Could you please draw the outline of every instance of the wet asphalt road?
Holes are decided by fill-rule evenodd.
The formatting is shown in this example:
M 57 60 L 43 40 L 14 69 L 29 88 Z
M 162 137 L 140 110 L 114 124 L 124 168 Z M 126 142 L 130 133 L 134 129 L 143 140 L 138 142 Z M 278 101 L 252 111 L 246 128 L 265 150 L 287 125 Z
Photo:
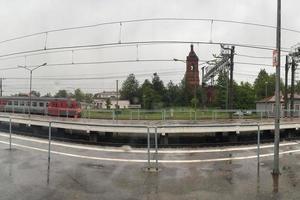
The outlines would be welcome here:
M 98 148 L 93 146 L 79 145 L 64 143 L 53 143 L 52 148 L 53 152 L 60 152 L 66 154 L 52 153 L 50 165 L 48 165 L 46 141 L 40 139 L 25 137 L 13 138 L 13 143 L 20 146 L 13 145 L 13 150 L 8 150 L 7 139 L 4 133 L 0 138 L 0 199 L 42 200 L 47 199 L 61 200 L 88 199 L 189 199 L 300 199 L 300 153 L 299 155 L 300 145 L 294 142 L 286 143 L 286 146 L 281 147 L 281 152 L 288 152 L 280 157 L 281 168 L 281 174 L 278 179 L 272 177 L 272 155 L 261 158 L 261 165 L 258 171 L 256 158 L 246 158 L 256 155 L 256 149 L 249 145 L 240 150 L 238 146 L 233 149 L 220 148 L 224 151 L 214 152 L 216 148 L 202 149 L 179 149 L 184 151 L 178 152 L 168 149 L 169 153 L 163 152 L 159 153 L 159 160 L 170 161 L 198 160 L 202 162 L 188 163 L 176 163 L 168 162 L 159 164 L 160 172 L 147 172 L 143 170 L 147 165 L 147 155 L 145 149 L 115 148 Z M 261 150 L 262 155 L 272 154 L 273 149 L 268 147 Z M 213 161 L 220 158 L 229 158 L 224 161 Z M 109 158 L 118 160 L 103 160 L 95 158 Z M 239 160 L 230 160 L 230 158 L 242 158 Z M 69 155 L 77 155 L 82 157 L 75 157 Z M 135 163 L 131 160 L 139 160 Z

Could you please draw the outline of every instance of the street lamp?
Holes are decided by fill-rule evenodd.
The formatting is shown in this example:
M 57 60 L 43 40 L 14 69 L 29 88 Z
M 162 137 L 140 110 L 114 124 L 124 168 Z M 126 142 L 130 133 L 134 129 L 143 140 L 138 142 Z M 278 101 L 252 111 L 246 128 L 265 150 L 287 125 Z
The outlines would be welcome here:
M 267 89 L 268 83 L 266 80 L 265 85 L 265 111 L 267 115 L 267 101 L 268 89 L 267 91 L 268 87 Z
M 32 88 L 32 72 L 37 69 L 43 66 L 47 65 L 47 63 L 43 63 L 42 65 L 34 66 L 19 66 L 17 67 L 24 68 L 26 71 L 27 69 L 30 73 L 30 85 L 29 100 L 29 111 L 28 109 L 29 119 L 31 116 L 31 97 L 32 99 L 31 95 L 32 91 L 31 92 Z

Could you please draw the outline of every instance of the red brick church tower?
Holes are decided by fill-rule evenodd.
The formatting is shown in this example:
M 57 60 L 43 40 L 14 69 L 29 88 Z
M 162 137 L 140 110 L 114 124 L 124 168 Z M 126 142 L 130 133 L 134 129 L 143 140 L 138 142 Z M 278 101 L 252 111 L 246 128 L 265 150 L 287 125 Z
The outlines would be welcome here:
M 186 71 L 185 78 L 187 87 L 191 89 L 195 89 L 195 88 L 199 87 L 199 78 L 198 61 L 198 57 L 194 51 L 193 46 L 194 45 L 191 45 L 191 49 L 189 54 L 186 59 Z

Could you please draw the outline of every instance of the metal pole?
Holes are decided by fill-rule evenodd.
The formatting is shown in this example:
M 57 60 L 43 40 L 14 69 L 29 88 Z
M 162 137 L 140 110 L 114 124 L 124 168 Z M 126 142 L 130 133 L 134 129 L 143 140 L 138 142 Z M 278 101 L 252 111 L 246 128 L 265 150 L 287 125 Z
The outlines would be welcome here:
M 280 67 L 281 47 L 281 0 L 277 0 L 277 25 L 276 44 L 277 53 L 276 80 L 275 100 L 276 110 L 275 108 L 276 113 L 275 118 L 275 127 L 274 146 L 274 154 L 273 173 L 274 175 L 278 175 L 280 174 L 279 169 L 279 152 L 280 132 Z
M 0 78 L 0 95 L 2 98 L 3 88 L 2 82 L 3 78 Z
M 260 165 L 260 126 L 261 125 L 257 124 L 258 129 L 257 136 L 257 162 L 259 168 Z
M 32 91 L 31 92 L 32 88 L 32 70 L 30 70 L 30 85 L 29 100 L 29 119 L 31 116 L 31 99 L 32 101 L 31 97 L 32 99 L 31 95 Z
M 285 110 L 284 114 L 285 112 L 284 116 L 287 117 L 288 103 L 288 78 L 289 62 L 289 58 L 287 54 L 286 58 L 285 69 L 285 86 L 284 101 L 284 106 Z
M 294 107 L 294 100 L 295 86 L 294 88 L 295 84 L 295 76 L 296 64 L 294 58 L 292 58 L 291 79 L 291 87 L 290 102 L 290 116 L 293 117 Z
M 228 82 L 229 72 L 227 69 L 226 83 L 226 100 L 225 107 L 227 111 L 228 109 L 228 102 L 229 96 L 228 98 L 229 94 L 229 86 Z
M 156 159 L 156 170 L 158 170 L 158 144 L 157 131 L 157 127 L 155 127 L 155 151 L 156 157 L 155 155 Z
M 149 171 L 151 167 L 150 160 L 150 155 L 151 157 L 150 152 L 150 131 L 148 126 L 147 131 L 147 148 L 148 162 L 148 169 Z
M 50 158 L 51 146 L 51 133 L 52 135 L 51 130 L 51 124 L 53 123 L 49 122 L 49 128 L 48 143 L 48 162 L 50 162 Z
M 11 117 L 9 119 L 9 149 L 11 150 L 12 134 L 11 136 L 12 132 L 12 128 Z
M 230 73 L 229 90 L 229 100 L 228 98 L 229 104 L 228 102 L 229 106 L 229 109 L 232 110 L 233 108 L 233 75 L 234 65 L 234 61 L 235 47 L 233 46 L 231 47 L 230 60 Z M 232 119 L 232 113 L 230 113 L 230 119 Z
M 118 101 L 119 97 L 119 93 L 118 84 L 118 80 L 116 80 L 116 99 L 117 103 L 116 101 L 117 106 L 117 110 L 119 107 Z
M 116 108 L 115 108 L 117 112 L 116 113 L 116 118 L 118 121 L 118 116 L 119 104 L 119 100 L 118 102 L 119 96 L 118 81 L 117 79 L 116 82 L 116 102 L 117 100 L 116 104 Z
M 268 82 L 265 82 L 265 110 L 267 113 L 267 103 L 268 89 L 267 91 L 268 87 Z

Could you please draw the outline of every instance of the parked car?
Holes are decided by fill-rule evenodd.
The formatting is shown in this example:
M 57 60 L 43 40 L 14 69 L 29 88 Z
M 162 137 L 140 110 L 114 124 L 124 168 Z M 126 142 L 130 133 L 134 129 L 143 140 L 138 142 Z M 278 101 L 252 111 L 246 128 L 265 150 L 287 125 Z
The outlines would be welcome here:
M 252 115 L 252 111 L 246 110 L 247 111 L 243 111 L 243 113 L 245 116 L 249 116 Z
M 234 112 L 233 115 L 236 116 L 243 116 L 245 114 L 243 112 L 239 110 L 239 111 Z

